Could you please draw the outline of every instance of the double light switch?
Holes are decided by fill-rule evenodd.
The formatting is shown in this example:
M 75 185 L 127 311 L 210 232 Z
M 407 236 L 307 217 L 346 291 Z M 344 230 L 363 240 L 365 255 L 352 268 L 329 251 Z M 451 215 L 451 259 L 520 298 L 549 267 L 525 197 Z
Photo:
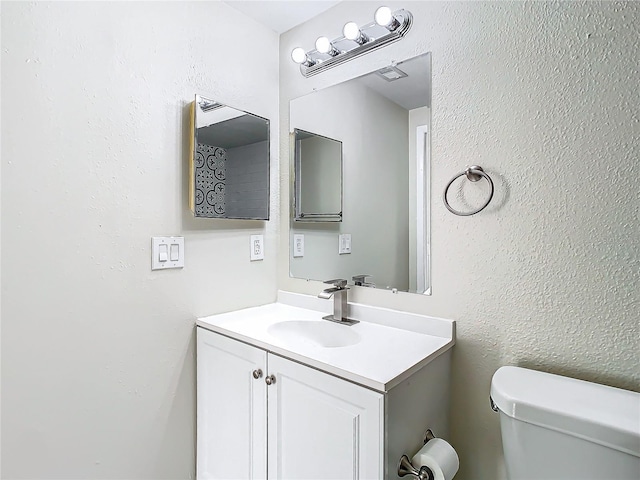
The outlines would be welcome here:
M 152 237 L 152 270 L 156 270 L 174 268 L 180 268 L 184 267 L 184 237 Z

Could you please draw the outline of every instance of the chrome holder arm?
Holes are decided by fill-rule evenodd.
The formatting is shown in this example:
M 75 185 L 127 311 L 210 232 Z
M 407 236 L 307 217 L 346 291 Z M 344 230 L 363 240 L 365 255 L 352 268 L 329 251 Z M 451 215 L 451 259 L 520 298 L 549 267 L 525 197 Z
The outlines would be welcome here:
M 402 455 L 399 463 L 397 472 L 398 476 L 403 477 L 407 475 L 413 475 L 418 480 L 435 480 L 435 475 L 429 467 L 425 466 L 421 466 L 420 469 L 416 469 L 412 464 L 407 455 Z M 436 438 L 431 429 L 427 429 L 423 438 L 423 443 L 425 444 L 431 440 Z
M 397 472 L 398 476 L 403 477 L 407 475 L 413 475 L 416 480 L 435 480 L 435 476 L 433 472 L 429 467 L 425 466 L 421 466 L 419 470 L 414 467 L 409 459 L 406 455 L 402 455 L 398 468 Z

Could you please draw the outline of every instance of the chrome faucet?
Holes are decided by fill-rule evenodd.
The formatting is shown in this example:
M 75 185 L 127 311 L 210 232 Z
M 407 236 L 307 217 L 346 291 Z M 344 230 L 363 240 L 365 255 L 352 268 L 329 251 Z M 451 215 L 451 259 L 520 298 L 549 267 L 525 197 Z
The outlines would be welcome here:
M 324 299 L 330 299 L 333 295 L 334 299 L 334 311 L 332 315 L 323 316 L 323 319 L 350 326 L 358 322 L 357 320 L 349 319 L 348 316 L 347 289 L 348 291 L 347 281 L 343 279 L 334 279 L 323 282 L 334 286 L 323 290 L 317 297 Z

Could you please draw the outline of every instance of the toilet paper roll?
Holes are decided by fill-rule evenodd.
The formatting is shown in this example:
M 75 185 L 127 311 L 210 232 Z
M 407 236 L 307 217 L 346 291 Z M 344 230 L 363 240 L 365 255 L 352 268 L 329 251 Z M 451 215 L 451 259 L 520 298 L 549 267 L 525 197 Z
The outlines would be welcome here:
M 456 451 L 449 443 L 440 438 L 435 438 L 428 441 L 412 458 L 412 463 L 417 470 L 422 466 L 427 466 L 432 470 L 435 476 L 435 480 L 452 480 L 459 468 L 459 459 Z

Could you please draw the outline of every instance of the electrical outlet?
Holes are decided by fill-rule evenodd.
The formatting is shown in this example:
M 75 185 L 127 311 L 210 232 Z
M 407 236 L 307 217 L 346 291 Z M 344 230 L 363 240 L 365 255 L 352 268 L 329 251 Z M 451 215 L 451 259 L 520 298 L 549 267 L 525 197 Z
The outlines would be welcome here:
M 263 235 L 251 235 L 250 240 L 250 257 L 251 261 L 264 260 L 264 239 Z
M 351 252 L 351 234 L 340 234 L 339 237 L 339 254 L 350 254 Z
M 304 235 L 302 234 L 294 234 L 293 237 L 293 257 L 295 258 L 300 257 L 304 257 Z

